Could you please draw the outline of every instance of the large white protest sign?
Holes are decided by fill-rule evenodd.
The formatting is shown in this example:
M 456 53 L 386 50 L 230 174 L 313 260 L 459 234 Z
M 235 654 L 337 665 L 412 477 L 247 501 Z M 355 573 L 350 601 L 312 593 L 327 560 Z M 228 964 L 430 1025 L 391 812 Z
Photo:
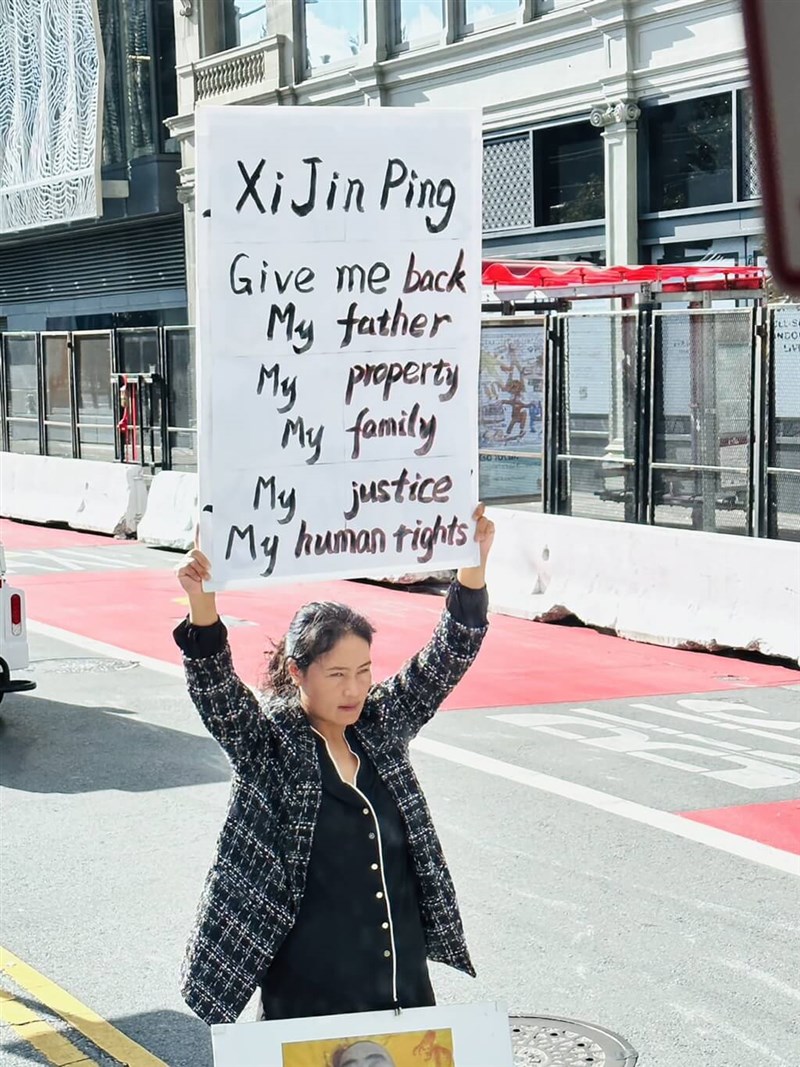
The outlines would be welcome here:
M 288 581 L 436 570 L 477 562 L 472 515 L 477 499 L 477 392 L 480 334 L 480 119 L 475 112 L 422 109 L 201 107 L 196 116 L 197 186 L 201 545 L 212 560 L 213 588 L 250 584 L 263 578 Z

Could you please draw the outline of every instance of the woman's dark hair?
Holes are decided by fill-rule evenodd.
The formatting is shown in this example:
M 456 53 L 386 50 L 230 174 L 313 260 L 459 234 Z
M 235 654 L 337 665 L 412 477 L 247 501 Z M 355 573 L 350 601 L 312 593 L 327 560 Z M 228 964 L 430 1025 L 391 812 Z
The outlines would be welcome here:
M 287 632 L 268 655 L 267 671 L 264 686 L 265 691 L 284 696 L 291 694 L 294 688 L 289 671 L 289 662 L 293 661 L 301 672 L 305 672 L 312 663 L 329 652 L 344 637 L 352 633 L 371 644 L 375 629 L 366 618 L 346 605 L 334 602 L 311 602 L 302 607 L 295 615 Z

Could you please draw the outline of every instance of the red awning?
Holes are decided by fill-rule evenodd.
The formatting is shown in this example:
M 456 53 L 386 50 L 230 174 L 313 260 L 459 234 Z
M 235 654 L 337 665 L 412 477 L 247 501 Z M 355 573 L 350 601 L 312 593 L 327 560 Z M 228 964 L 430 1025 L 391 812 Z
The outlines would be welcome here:
M 561 289 L 569 287 L 582 286 L 607 289 L 621 285 L 653 285 L 663 292 L 682 292 L 710 290 L 758 290 L 764 288 L 767 274 L 765 267 L 661 265 L 626 267 L 594 267 L 590 265 L 562 264 L 542 264 L 483 261 L 483 286 L 522 287 L 535 290 Z

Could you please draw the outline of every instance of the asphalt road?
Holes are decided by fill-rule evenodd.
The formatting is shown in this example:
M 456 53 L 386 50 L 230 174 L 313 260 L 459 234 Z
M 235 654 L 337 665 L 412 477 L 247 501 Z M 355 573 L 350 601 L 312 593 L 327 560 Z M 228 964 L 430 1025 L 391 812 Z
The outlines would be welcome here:
M 800 791 L 800 686 L 664 697 L 448 712 L 427 727 L 414 757 L 455 877 L 478 977 L 473 981 L 434 964 L 434 983 L 440 1000 L 504 1000 L 511 1010 L 584 1019 L 620 1032 L 639 1050 L 643 1067 L 702 1065 L 796 1067 L 800 1053 L 800 992 L 797 981 L 800 862 L 788 820 Z M 226 804 L 229 776 L 226 760 L 200 724 L 174 668 L 155 669 L 36 633 L 31 637 L 36 693 L 7 698 L 0 709 L 0 781 L 2 785 L 2 940 L 6 947 L 172 1067 L 209 1067 L 209 1033 L 181 1002 L 176 983 L 183 947 Z M 19 1067 L 49 1062 L 4 1027 L 4 1065 Z

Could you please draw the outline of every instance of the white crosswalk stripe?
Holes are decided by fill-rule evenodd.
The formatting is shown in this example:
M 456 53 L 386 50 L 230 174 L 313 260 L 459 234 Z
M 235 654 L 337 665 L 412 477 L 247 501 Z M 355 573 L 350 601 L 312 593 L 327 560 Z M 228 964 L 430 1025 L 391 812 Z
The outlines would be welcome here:
M 49 551 L 41 549 L 33 550 L 13 550 L 6 552 L 6 557 L 9 573 L 29 571 L 45 571 L 53 573 L 92 571 L 100 569 L 113 570 L 146 569 L 147 563 L 135 559 L 129 554 L 112 548 L 106 553 L 90 552 L 80 549 L 64 549 Z

